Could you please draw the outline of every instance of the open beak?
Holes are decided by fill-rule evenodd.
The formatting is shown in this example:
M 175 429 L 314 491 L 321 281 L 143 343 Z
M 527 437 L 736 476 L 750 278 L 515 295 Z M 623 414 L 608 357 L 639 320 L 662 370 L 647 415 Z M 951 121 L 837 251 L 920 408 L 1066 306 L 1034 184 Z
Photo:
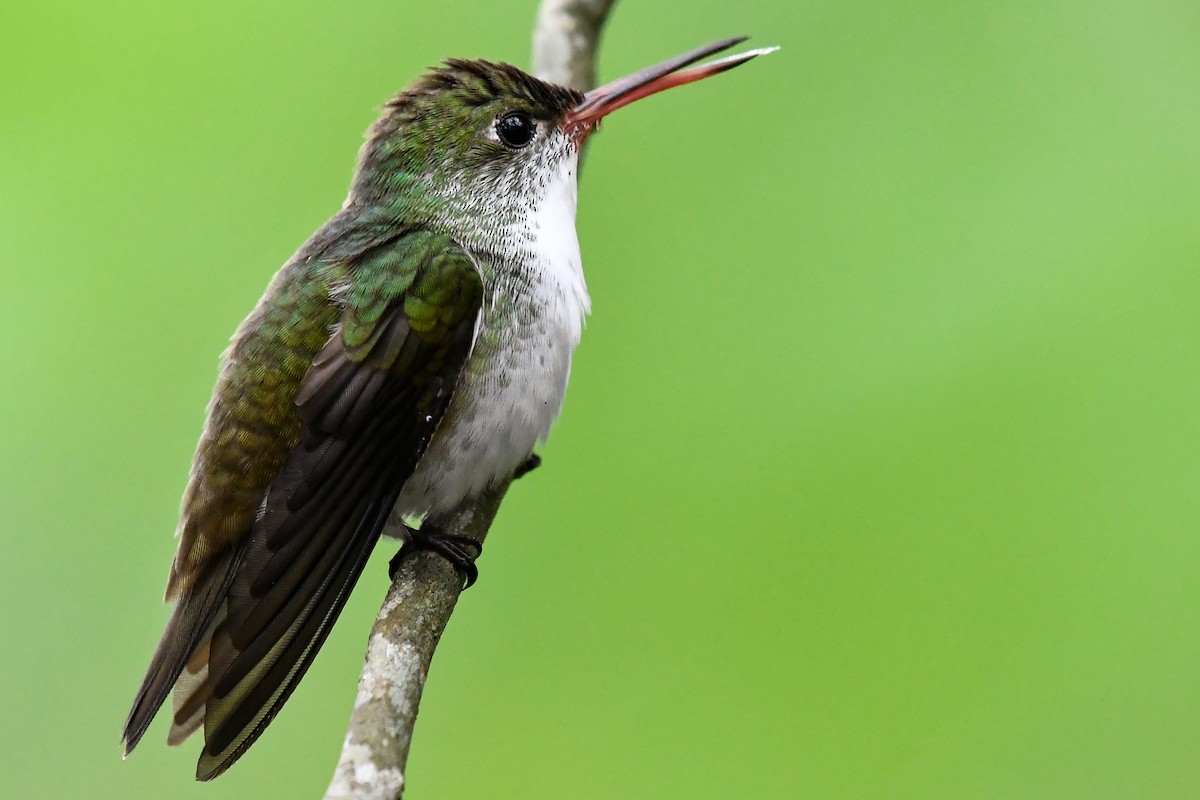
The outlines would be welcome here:
M 582 102 L 566 114 L 563 126 L 565 131 L 581 140 L 608 114 L 635 101 L 666 89 L 700 80 L 721 73 L 778 48 L 774 47 L 761 48 L 726 57 L 683 71 L 679 71 L 711 55 L 728 49 L 748 38 L 743 36 L 723 40 L 701 47 L 596 88 L 586 93 Z

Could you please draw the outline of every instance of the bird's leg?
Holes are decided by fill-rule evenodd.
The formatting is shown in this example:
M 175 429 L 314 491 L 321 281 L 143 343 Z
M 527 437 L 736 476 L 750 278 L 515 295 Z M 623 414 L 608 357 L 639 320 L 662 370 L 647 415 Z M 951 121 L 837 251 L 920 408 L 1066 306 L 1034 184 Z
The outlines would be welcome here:
M 520 465 L 513 474 L 513 480 L 521 478 L 541 465 L 542 461 L 541 457 L 535 453 L 531 453 L 527 460 Z
M 425 523 L 420 529 L 408 528 L 406 542 L 389 563 L 389 576 L 393 581 L 404 557 L 411 551 L 427 550 L 438 554 L 445 558 L 465 578 L 464 590 L 474 584 L 478 577 L 478 569 L 475 562 L 482 552 L 482 544 L 470 537 L 446 533 L 435 527 Z
M 410 551 L 425 550 L 437 553 L 447 559 L 451 564 L 465 579 L 464 590 L 474 584 L 478 577 L 478 569 L 475 562 L 482 552 L 482 544 L 470 537 L 446 533 L 427 523 L 418 530 L 405 525 L 406 541 L 389 563 L 389 578 L 393 580 L 403 559 Z M 540 466 L 543 460 L 537 453 L 531 453 L 527 459 L 514 471 L 513 480 L 520 478 Z

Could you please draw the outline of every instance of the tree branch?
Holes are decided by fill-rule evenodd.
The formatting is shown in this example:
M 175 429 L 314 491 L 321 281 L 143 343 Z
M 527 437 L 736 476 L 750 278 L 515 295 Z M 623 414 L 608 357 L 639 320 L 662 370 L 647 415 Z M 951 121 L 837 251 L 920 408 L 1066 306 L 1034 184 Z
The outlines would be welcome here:
M 423 688 L 435 650 L 461 592 L 462 579 L 444 557 L 419 550 L 402 560 L 371 632 L 366 658 L 342 753 L 324 800 L 400 800 L 405 786 L 406 763 Z M 585 91 L 595 85 L 595 56 L 600 31 L 615 0 L 544 0 L 538 14 L 533 43 L 533 72 L 543 79 Z M 443 532 L 471 537 L 482 545 L 511 481 L 511 477 L 449 514 L 427 521 Z M 384 533 L 401 536 L 400 520 L 392 519 Z
M 429 551 L 417 551 L 402 560 L 372 630 L 354 706 L 340 759 L 324 800 L 396 800 L 402 796 L 406 764 L 421 696 L 433 654 L 460 594 L 463 580 L 446 559 Z M 447 533 L 467 536 L 482 544 L 511 481 L 506 480 L 448 516 L 428 521 Z M 403 524 L 398 520 L 390 520 L 389 528 Z
M 539 10 L 533 37 L 533 72 L 541 79 L 583 91 L 593 88 L 596 84 L 596 54 L 601 30 L 615 0 L 544 0 Z

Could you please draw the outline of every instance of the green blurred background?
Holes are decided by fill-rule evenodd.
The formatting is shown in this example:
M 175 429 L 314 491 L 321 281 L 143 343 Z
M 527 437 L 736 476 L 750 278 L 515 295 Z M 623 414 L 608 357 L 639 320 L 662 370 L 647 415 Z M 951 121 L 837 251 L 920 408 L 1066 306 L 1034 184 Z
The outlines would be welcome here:
M 410 762 L 411 798 L 1194 798 L 1200 795 L 1200 46 L 1200 6 L 1193 1 L 948 3 L 621 0 L 603 42 L 602 78 L 614 77 L 712 39 L 745 31 L 783 50 L 733 73 L 620 112 L 594 140 L 582 183 L 579 228 L 595 310 L 579 353 L 565 411 L 538 472 L 512 491 L 490 539 L 480 584 L 466 595 L 435 659 Z M 0 7 L 0 265 L 8 298 L 1 368 L 0 797 L 319 797 L 338 754 L 370 623 L 384 593 L 390 546 L 380 550 L 312 671 L 268 734 L 233 771 L 210 786 L 192 784 L 196 745 L 167 750 L 161 718 L 133 759 L 120 762 L 118 731 L 167 613 L 160 604 L 179 499 L 222 347 L 276 268 L 342 202 L 360 138 L 382 101 L 445 55 L 526 62 L 533 3 L 268 2 L 49 1 Z

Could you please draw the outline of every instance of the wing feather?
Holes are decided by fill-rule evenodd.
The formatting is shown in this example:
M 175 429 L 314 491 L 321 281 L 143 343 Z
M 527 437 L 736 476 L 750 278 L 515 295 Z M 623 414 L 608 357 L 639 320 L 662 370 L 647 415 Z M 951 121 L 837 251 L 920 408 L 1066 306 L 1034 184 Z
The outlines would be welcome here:
M 415 232 L 363 255 L 375 269 L 393 259 L 394 283 L 374 274 L 362 283 L 369 296 L 353 296 L 340 325 L 315 353 L 294 397 L 300 434 L 262 498 L 259 512 L 243 537 L 213 558 L 207 575 L 190 583 L 180 600 L 127 723 L 126 740 L 131 750 L 173 684 L 177 688 L 170 742 L 177 743 L 202 726 L 206 741 L 196 772 L 203 781 L 224 772 L 257 738 L 289 696 L 315 656 L 364 567 L 401 490 L 433 436 L 468 357 L 482 296 L 481 280 L 470 259 L 443 237 Z

